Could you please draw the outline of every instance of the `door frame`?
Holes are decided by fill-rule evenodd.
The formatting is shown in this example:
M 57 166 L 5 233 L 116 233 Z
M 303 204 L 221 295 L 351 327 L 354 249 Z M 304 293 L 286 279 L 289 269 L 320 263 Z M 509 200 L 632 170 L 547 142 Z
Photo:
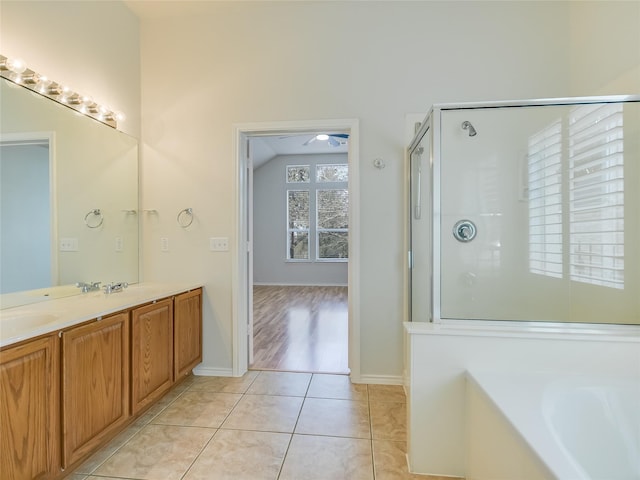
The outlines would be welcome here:
M 58 234 L 57 182 L 56 136 L 55 131 L 36 131 L 34 132 L 5 133 L 0 134 L 0 146 L 23 145 L 40 145 L 46 144 L 48 149 L 49 185 L 49 204 L 50 226 L 50 283 L 52 287 L 58 285 L 59 279 Z
M 360 383 L 360 262 L 359 247 L 360 243 L 359 134 L 359 119 L 336 119 L 330 120 L 291 121 L 234 124 L 233 129 L 233 157 L 235 161 L 235 186 L 236 190 L 234 223 L 235 241 L 235 251 L 232 255 L 232 344 L 232 376 L 241 376 L 248 370 L 249 346 L 248 338 L 249 304 L 247 268 L 249 264 L 248 257 L 254 255 L 248 222 L 252 215 L 252 205 L 249 201 L 250 187 L 246 146 L 249 137 L 297 133 L 312 133 L 325 130 L 341 130 L 350 135 L 348 155 L 349 175 L 348 187 L 349 193 L 349 256 L 348 279 L 348 359 L 351 381 L 355 383 Z

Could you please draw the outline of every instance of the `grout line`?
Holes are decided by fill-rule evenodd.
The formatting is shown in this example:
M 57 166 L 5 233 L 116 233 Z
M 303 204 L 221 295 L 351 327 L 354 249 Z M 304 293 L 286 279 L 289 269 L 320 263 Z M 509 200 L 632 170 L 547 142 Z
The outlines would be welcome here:
M 215 430 L 211 437 L 200 450 L 194 458 L 192 462 L 181 476 L 180 479 L 182 480 L 189 472 L 200 457 L 204 451 L 213 440 L 217 434 L 219 430 L 220 429 L 215 429 Z
M 352 399 L 341 399 L 322 396 L 309 398 L 310 388 L 316 373 L 311 374 L 303 396 L 287 395 L 275 395 L 271 394 L 267 396 L 283 396 L 302 399 L 295 423 L 291 432 L 256 430 L 243 428 L 239 429 L 223 428 L 224 423 L 235 410 L 244 397 L 248 395 L 257 396 L 265 394 L 252 394 L 246 393 L 262 373 L 258 373 L 248 384 L 243 393 L 231 393 L 240 396 L 221 422 L 218 427 L 203 427 L 192 425 L 164 425 L 171 427 L 208 429 L 213 431 L 211 436 L 197 453 L 193 460 L 185 471 L 179 478 L 183 480 L 217 435 L 220 430 L 231 430 L 289 435 L 289 439 L 281 459 L 276 479 L 280 479 L 292 445 L 294 435 L 312 437 L 324 437 L 354 440 L 369 440 L 371 464 L 373 479 L 377 478 L 377 466 L 375 460 L 371 393 L 369 384 L 364 384 L 366 388 L 366 396 L 369 431 L 369 438 L 309 433 L 295 433 L 301 417 L 302 412 L 308 398 L 331 400 L 340 400 L 354 402 L 363 402 Z M 146 424 L 134 427 L 135 422 L 128 428 L 135 428 L 133 434 L 113 451 L 98 465 L 91 471 L 94 472 L 134 438 L 154 420 L 179 399 L 188 392 L 201 392 L 199 388 L 194 388 L 195 383 L 191 383 L 159 410 Z M 85 480 L 92 476 L 99 478 L 108 478 L 92 473 L 78 473 L 77 475 L 82 475 Z M 403 403 L 394 401 L 392 402 L 375 402 L 378 403 Z M 108 477 L 126 479 L 127 477 Z M 216 391 L 211 393 L 229 393 Z M 165 424 L 152 424 L 156 426 Z
M 371 410 L 371 398 L 369 390 L 369 384 L 366 384 L 367 396 L 367 402 L 369 418 L 369 423 L 370 445 L 371 458 L 372 472 L 372 476 L 373 480 L 375 480 L 376 476 L 376 468 L 374 451 L 373 440 L 373 422 Z

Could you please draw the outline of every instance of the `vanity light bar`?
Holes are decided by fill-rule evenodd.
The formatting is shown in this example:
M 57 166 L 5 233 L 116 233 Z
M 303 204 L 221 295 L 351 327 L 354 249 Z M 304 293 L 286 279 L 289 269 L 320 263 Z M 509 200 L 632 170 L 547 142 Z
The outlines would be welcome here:
M 26 67 L 23 61 L 0 55 L 0 76 L 14 83 L 22 86 L 52 100 L 109 126 L 117 129 L 117 122 L 124 120 L 124 115 L 96 103 L 92 98 L 73 91 L 66 87 Z

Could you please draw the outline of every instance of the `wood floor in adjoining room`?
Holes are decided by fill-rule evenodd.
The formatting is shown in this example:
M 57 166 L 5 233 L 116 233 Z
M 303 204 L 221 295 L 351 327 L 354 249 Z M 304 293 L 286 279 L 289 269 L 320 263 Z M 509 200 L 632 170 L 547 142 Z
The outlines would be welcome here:
M 256 285 L 253 290 L 254 328 L 254 360 L 250 368 L 258 370 L 270 370 L 327 373 L 348 373 L 348 302 L 347 287 L 331 286 L 260 286 Z

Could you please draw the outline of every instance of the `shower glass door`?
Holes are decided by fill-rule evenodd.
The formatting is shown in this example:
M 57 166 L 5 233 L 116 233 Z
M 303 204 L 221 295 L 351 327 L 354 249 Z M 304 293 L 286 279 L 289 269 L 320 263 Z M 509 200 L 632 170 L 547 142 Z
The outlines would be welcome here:
M 597 323 L 640 324 L 640 102 L 604 102 L 590 103 L 440 109 L 440 144 L 438 188 L 436 204 L 436 239 L 440 247 L 435 273 L 439 275 L 439 317 L 445 319 L 474 319 Z
M 409 292 L 410 321 L 429 321 L 431 317 L 431 257 L 430 238 L 431 234 L 430 181 L 431 175 L 430 168 L 431 148 L 430 150 L 431 116 L 426 121 L 426 129 L 418 143 L 414 145 L 410 152 L 410 250 L 409 257 L 410 287 Z

